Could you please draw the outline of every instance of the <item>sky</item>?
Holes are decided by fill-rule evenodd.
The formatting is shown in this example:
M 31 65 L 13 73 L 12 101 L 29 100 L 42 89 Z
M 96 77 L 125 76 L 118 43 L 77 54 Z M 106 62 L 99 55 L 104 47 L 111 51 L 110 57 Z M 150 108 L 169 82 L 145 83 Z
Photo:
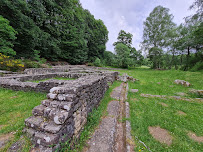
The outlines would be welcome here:
M 184 22 L 183 18 L 190 15 L 194 13 L 194 11 L 189 10 L 189 6 L 193 3 L 194 0 L 80 0 L 81 4 L 82 4 L 83 8 L 87 9 L 93 14 L 96 19 L 102 19 L 109 32 L 109 36 L 108 34 L 109 40 L 106 45 L 107 49 L 106 50 L 114 52 L 114 48 L 113 43 L 117 41 L 118 34 L 120 30 L 124 30 L 133 34 L 133 39 L 132 46 L 136 48 L 137 50 L 140 49 L 140 42 L 142 42 L 143 27 L 143 23 L 155 7 L 159 5 L 170 9 L 170 14 L 174 14 L 174 19 L 173 21 L 177 24 Z

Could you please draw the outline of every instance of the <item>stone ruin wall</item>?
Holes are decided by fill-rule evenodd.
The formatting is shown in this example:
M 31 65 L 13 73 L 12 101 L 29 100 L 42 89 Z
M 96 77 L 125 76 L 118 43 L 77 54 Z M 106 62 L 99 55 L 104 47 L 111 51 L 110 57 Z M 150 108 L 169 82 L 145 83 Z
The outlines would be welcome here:
M 26 127 L 24 130 L 28 135 L 31 139 L 34 145 L 40 149 L 40 151 L 54 151 L 58 148 L 60 148 L 60 143 L 66 142 L 67 140 L 71 141 L 75 138 L 79 138 L 80 133 L 84 126 L 87 121 L 87 116 L 92 110 L 98 106 L 105 93 L 108 88 L 107 79 L 105 76 L 87 76 L 77 79 L 79 80 L 74 80 L 70 81 L 64 85 L 59 87 L 55 87 L 51 89 L 49 94 L 47 96 L 48 99 L 42 101 L 42 104 L 34 108 L 32 112 L 33 116 L 25 120 Z
M 62 85 L 67 84 L 65 83 L 71 80 L 55 80 L 53 79 L 44 81 L 37 83 L 33 82 L 29 82 L 29 81 L 33 81 L 52 78 L 58 77 L 67 78 L 73 78 L 78 79 L 78 78 L 90 75 L 101 76 L 105 76 L 107 77 L 107 81 L 111 83 L 117 78 L 118 72 L 104 72 L 98 71 L 101 73 L 96 72 L 92 73 L 93 72 L 86 71 L 86 73 L 81 73 L 85 71 L 83 71 L 79 73 L 67 72 L 50 73 L 42 74 L 38 74 L 38 72 L 33 75 L 22 74 L 13 76 L 12 75 L 3 77 L 0 77 L 0 87 L 1 87 L 17 91 L 28 91 L 43 92 L 48 93 L 51 88 Z
M 42 101 L 40 105 L 34 108 L 32 112 L 34 115 L 25 120 L 25 126 L 24 131 L 30 138 L 33 144 L 41 151 L 51 152 L 61 148 L 60 147 L 61 143 L 68 141 L 72 141 L 79 138 L 80 133 L 84 126 L 87 121 L 87 116 L 92 110 L 98 106 L 105 93 L 108 88 L 108 83 L 113 83 L 118 77 L 119 72 L 97 70 L 81 68 L 71 68 L 67 69 L 63 68 L 51 69 L 31 69 L 25 70 L 25 74 L 15 75 L 8 75 L 0 78 L 0 87 L 6 88 L 18 91 L 18 90 L 29 91 L 47 92 L 47 99 Z M 78 78 L 75 80 L 49 80 L 42 82 L 37 83 L 31 82 L 26 82 L 26 81 L 46 79 L 49 78 L 53 78 L 57 77 Z M 69 72 L 64 72 L 66 70 Z

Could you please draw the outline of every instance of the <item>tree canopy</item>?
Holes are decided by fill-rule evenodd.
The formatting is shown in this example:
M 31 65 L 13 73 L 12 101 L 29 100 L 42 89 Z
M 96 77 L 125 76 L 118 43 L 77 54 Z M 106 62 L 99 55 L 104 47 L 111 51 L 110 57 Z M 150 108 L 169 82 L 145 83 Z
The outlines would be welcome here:
M 0 13 L 2 16 L 10 21 L 10 25 L 18 32 L 17 37 L 14 44 L 14 49 L 18 58 L 19 57 L 32 58 L 35 54 L 36 50 L 39 52 L 40 56 L 52 61 L 59 60 L 63 60 L 68 62 L 72 64 L 79 64 L 87 62 L 92 61 L 98 57 L 101 58 L 106 48 L 105 45 L 108 39 L 108 31 L 104 23 L 100 20 L 96 20 L 92 14 L 87 10 L 83 9 L 79 1 L 77 0 L 45 0 L 41 1 L 31 0 L 27 1 L 21 0 L 12 1 L 8 0 L 0 0 Z

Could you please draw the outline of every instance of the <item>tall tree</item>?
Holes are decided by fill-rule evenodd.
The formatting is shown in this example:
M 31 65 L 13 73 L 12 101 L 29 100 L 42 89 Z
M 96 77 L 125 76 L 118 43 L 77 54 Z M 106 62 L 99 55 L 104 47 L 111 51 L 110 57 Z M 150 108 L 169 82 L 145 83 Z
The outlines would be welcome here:
M 132 59 L 130 57 L 130 50 L 128 46 L 122 43 L 118 43 L 115 47 L 115 49 L 117 57 L 117 66 L 123 68 L 128 68 L 128 66 L 132 64 Z
M 196 10 L 196 13 L 192 16 L 192 20 L 193 19 L 197 20 L 201 22 L 203 21 L 203 0 L 195 0 L 191 6 L 190 5 L 190 9 L 192 9 Z
M 154 56 L 155 60 L 156 59 L 158 54 L 160 55 L 160 53 L 153 53 L 158 51 L 158 52 L 168 45 L 167 42 L 167 37 L 169 37 L 169 33 L 170 29 L 174 27 L 175 25 L 172 20 L 173 19 L 173 15 L 171 14 L 169 14 L 169 9 L 161 6 L 158 6 L 154 8 L 154 9 L 150 14 L 149 16 L 144 23 L 143 40 L 142 44 L 146 51 L 147 50 L 148 50 L 150 56 Z M 159 64 L 153 64 L 157 66 L 153 68 L 161 68 L 157 65 Z M 152 51 L 149 51 L 150 49 Z
M 8 20 L 4 18 L 0 15 L 0 52 L 6 55 L 16 55 L 16 53 L 13 49 L 13 43 L 16 38 L 16 36 L 14 36 L 18 33 L 13 29 L 13 27 L 9 25 L 9 21 Z
M 117 42 L 116 42 L 112 45 L 116 46 L 118 43 L 122 43 L 130 48 L 131 48 L 132 43 L 132 39 L 133 35 L 130 33 L 125 32 L 127 31 L 121 30 L 118 35 Z
M 72 64 L 81 64 L 86 62 L 92 59 L 92 61 L 97 57 L 101 58 L 105 49 L 105 45 L 108 39 L 108 31 L 104 23 L 100 20 L 96 20 L 93 15 L 91 15 L 89 11 L 83 9 L 79 1 L 77 0 L 31 0 L 27 1 L 23 0 L 17 0 L 13 1 L 7 0 L 0 0 L 0 13 L 4 17 L 10 21 L 10 23 L 18 33 L 17 38 L 14 44 L 14 49 L 17 53 L 17 57 L 21 57 L 32 58 L 36 52 L 40 54 L 40 56 L 45 58 L 49 60 L 64 60 Z

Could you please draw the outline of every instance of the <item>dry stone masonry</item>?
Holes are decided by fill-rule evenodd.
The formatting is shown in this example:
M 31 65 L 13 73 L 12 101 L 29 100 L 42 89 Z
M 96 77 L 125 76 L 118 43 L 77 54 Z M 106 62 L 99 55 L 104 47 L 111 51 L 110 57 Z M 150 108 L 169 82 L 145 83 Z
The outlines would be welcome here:
M 63 67 L 57 67 L 50 69 L 46 68 L 34 69 L 29 69 L 25 70 L 24 74 L 8 74 L 0 77 L 0 87 L 6 88 L 18 91 L 19 90 L 28 91 L 47 92 L 47 99 L 42 101 L 40 105 L 34 108 L 32 111 L 33 116 L 30 117 L 25 120 L 25 126 L 24 131 L 30 138 L 32 142 L 39 151 L 44 152 L 51 152 L 60 149 L 61 144 L 67 141 L 71 141 L 80 137 L 80 133 L 84 126 L 87 121 L 87 116 L 92 110 L 98 106 L 105 93 L 108 88 L 108 84 L 118 79 L 118 72 L 109 71 L 105 71 L 89 67 L 81 66 L 65 66 Z M 37 83 L 31 82 L 28 81 L 47 79 L 56 77 L 75 78 L 75 80 L 56 80 L 52 79 Z
M 104 94 L 108 88 L 107 80 L 105 76 L 87 76 L 76 80 L 70 81 L 64 85 L 59 87 L 53 87 L 48 95 L 47 94 L 48 99 L 43 101 L 41 105 L 38 106 L 33 109 L 33 116 L 25 120 L 26 127 L 25 131 L 29 136 L 34 144 L 39 147 L 41 151 L 53 151 L 60 147 L 60 143 L 70 140 L 74 138 L 79 138 L 80 132 L 84 126 L 87 120 L 88 113 L 92 112 L 92 109 L 98 106 Z
M 75 78 L 75 79 L 86 76 L 90 75 L 101 76 L 105 76 L 107 77 L 107 81 L 111 83 L 116 80 L 118 76 L 118 72 L 95 70 L 94 69 L 85 67 L 81 68 L 70 66 L 66 67 L 65 65 L 65 67 L 49 69 L 45 67 L 43 72 L 43 68 L 35 69 L 26 69 L 24 73 L 25 74 L 19 74 L 5 75 L 2 77 L 0 77 L 0 87 L 11 89 L 17 91 L 21 91 L 19 90 L 26 91 L 30 91 L 43 92 L 48 93 L 51 88 L 62 85 L 66 84 L 67 80 L 66 81 L 62 80 L 49 80 L 42 82 L 37 83 L 33 82 L 29 82 L 29 81 L 33 81 L 47 79 L 59 77 L 66 78 Z M 67 70 L 69 72 L 62 72 L 60 71 L 65 71 Z

